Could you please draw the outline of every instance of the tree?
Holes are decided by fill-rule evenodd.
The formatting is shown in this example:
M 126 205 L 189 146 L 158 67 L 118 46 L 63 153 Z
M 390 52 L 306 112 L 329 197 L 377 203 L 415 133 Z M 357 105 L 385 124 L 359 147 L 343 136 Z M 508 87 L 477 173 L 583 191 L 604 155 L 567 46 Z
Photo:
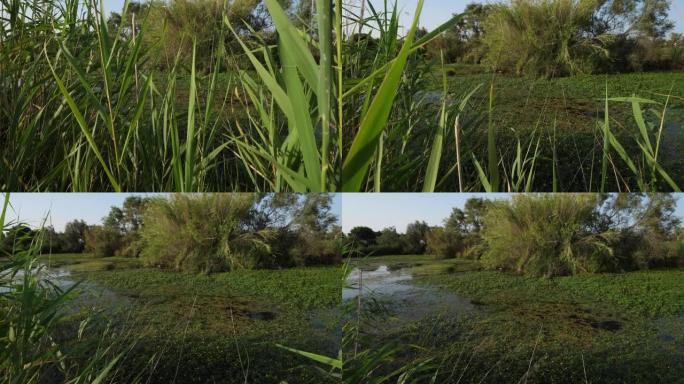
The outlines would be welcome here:
M 18 224 L 9 228 L 2 239 L 2 243 L 0 246 L 3 254 L 8 255 L 14 253 L 12 252 L 24 251 L 28 250 L 35 238 L 36 232 L 28 226 L 22 224 Z
M 353 227 L 349 234 L 349 239 L 353 246 L 363 247 L 364 248 L 369 247 L 376 244 L 376 240 L 377 236 L 376 232 L 372 229 L 368 227 L 363 226 Z
M 484 215 L 487 205 L 487 200 L 479 198 L 471 198 L 466 201 L 463 211 L 457 207 L 453 208 L 451 215 L 445 220 L 445 229 L 462 233 L 479 233 L 482 228 Z
M 290 245 L 290 253 L 296 265 L 334 264 L 341 260 L 342 248 L 342 239 L 336 237 L 340 228 L 336 226 L 337 218 L 331 211 L 332 195 L 326 194 L 306 194 L 304 198 L 296 205 L 297 209 L 293 219 L 294 229 L 297 234 L 297 240 L 294 246 Z
M 142 227 L 144 211 L 147 205 L 148 199 L 137 196 L 130 196 L 124 200 L 122 213 L 123 215 L 123 223 L 126 232 L 137 231 Z
M 404 237 L 396 231 L 395 227 L 390 227 L 382 229 L 377 235 L 376 240 L 375 253 L 373 254 L 380 255 L 392 255 L 401 254 L 403 250 Z
M 593 0 L 514 0 L 509 4 L 498 4 L 493 7 L 485 23 L 485 33 L 482 40 L 487 52 L 484 61 L 494 70 L 512 71 L 520 75 L 544 76 L 548 77 L 593 72 L 595 58 L 605 53 L 602 46 L 607 33 L 595 33 L 593 26 L 599 3 Z
M 559 76 L 624 69 L 639 70 L 645 67 L 657 65 L 661 60 L 659 52 L 664 38 L 673 27 L 673 23 L 668 19 L 669 4 L 668 0 L 514 0 L 509 4 L 498 4 L 493 7 L 486 20 L 482 40 L 486 50 L 485 62 L 494 70 L 512 70 L 518 74 L 538 76 Z
M 675 26 L 673 22 L 669 19 L 670 1 L 666 0 L 641 0 L 641 9 L 632 28 L 638 33 L 643 36 L 655 40 L 664 39 L 667 35 Z
M 406 232 L 404 238 L 404 254 L 422 254 L 425 252 L 427 243 L 427 235 L 430 231 L 430 227 L 425 221 L 415 221 L 407 226 Z
M 323 234 L 329 231 L 332 225 L 336 223 L 337 219 L 331 211 L 332 196 L 328 194 L 306 194 L 300 204 L 296 205 L 296 214 L 293 221 L 299 227 L 315 232 Z
M 92 253 L 96 257 L 108 257 L 117 256 L 118 253 L 122 246 L 122 233 L 113 227 L 105 225 L 97 225 L 93 226 L 90 226 L 85 233 L 85 249 L 88 253 Z
M 516 195 L 509 201 L 499 201 L 491 203 L 486 215 L 482 235 L 486 250 L 482 258 L 483 265 L 489 268 L 509 270 L 528 275 L 549 277 L 587 272 L 600 272 L 616 270 L 619 264 L 612 246 L 619 241 L 619 232 L 611 229 L 604 231 L 592 230 L 592 223 L 596 217 L 596 209 L 601 201 L 601 196 L 593 194 L 548 194 L 544 195 Z
M 111 206 L 109 214 L 103 219 L 104 226 L 112 230 L 122 233 L 126 232 L 126 224 L 124 212 L 121 208 L 115 206 Z
M 80 253 L 84 251 L 86 242 L 85 235 L 88 229 L 88 225 L 82 220 L 75 220 L 66 224 L 64 232 L 60 235 L 61 241 L 62 252 L 71 253 Z
M 482 258 L 483 264 L 487 267 L 514 271 L 525 274 L 548 277 L 589 272 L 612 272 L 678 265 L 684 261 L 684 248 L 678 239 L 681 229 L 681 219 L 675 214 L 676 198 L 670 194 L 631 194 L 577 194 L 523 195 L 515 196 L 512 200 L 492 202 L 485 216 L 482 237 L 486 250 Z
M 155 0 L 147 3 L 147 28 L 143 37 L 145 48 L 153 65 L 162 68 L 173 68 L 177 56 L 185 65 L 192 58 L 193 48 L 196 48 L 196 62 L 198 70 L 207 71 L 216 63 L 216 55 L 220 55 L 230 50 L 235 41 L 224 21 L 226 18 L 237 33 L 247 38 L 268 40 L 274 35 L 270 28 L 272 23 L 262 0 L 234 0 L 229 2 L 213 0 L 173 0 L 168 2 Z M 289 0 L 280 2 L 284 9 L 290 9 L 293 3 Z

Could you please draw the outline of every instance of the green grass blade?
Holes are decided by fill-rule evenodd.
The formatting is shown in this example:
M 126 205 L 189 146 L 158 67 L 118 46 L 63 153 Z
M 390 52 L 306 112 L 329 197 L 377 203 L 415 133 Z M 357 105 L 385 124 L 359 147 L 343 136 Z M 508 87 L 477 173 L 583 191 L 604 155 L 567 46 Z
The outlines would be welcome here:
M 358 192 L 361 188 L 364 179 L 376 150 L 379 138 L 387 123 L 392 107 L 410 51 L 411 46 L 414 38 L 424 0 L 419 0 L 411 29 L 397 58 L 391 66 L 372 103 L 362 121 L 357 135 L 353 141 L 348 154 L 343 164 L 342 175 L 344 192 Z
M 423 192 L 434 192 L 436 186 L 442 154 L 443 146 L 443 141 L 446 128 L 446 124 L 447 116 L 446 111 L 448 84 L 446 74 L 446 70 L 444 66 L 444 56 L 442 51 L 441 56 L 443 75 L 443 96 L 439 123 L 434 136 L 429 160 L 423 187 Z
M 608 86 L 606 81 L 605 94 L 604 116 L 603 131 L 603 141 L 602 156 L 601 177 L 600 192 L 605 194 L 606 189 L 608 166 L 608 157 L 610 128 L 609 123 L 609 109 Z
M 487 142 L 488 164 L 490 192 L 495 191 L 499 191 L 499 184 L 500 178 L 498 166 L 498 159 L 496 143 L 496 129 L 493 123 L 494 83 L 493 79 L 490 85 L 488 116 L 488 129 Z
M 279 344 L 275 344 L 280 348 L 284 349 L 299 355 L 303 356 L 312 360 L 329 366 L 336 369 L 342 369 L 342 361 L 339 359 L 332 358 L 325 356 L 308 352 L 303 351 L 291 348 Z
M 195 177 L 194 173 L 195 167 L 194 161 L 195 149 L 194 143 L 195 135 L 195 104 L 197 88 L 196 81 L 196 50 L 197 42 L 193 41 L 193 50 L 190 83 L 190 91 L 188 104 L 187 125 L 185 149 L 185 168 L 184 175 L 183 192 L 190 192 L 194 190 L 194 185 Z
M 108 167 L 89 129 L 84 117 L 80 111 L 77 105 L 66 88 L 61 78 L 57 75 L 51 61 L 45 56 L 56 83 L 70 108 L 81 129 L 81 130 L 89 144 L 91 149 L 99 161 L 113 188 L 117 192 L 121 192 L 121 188 L 117 180 Z

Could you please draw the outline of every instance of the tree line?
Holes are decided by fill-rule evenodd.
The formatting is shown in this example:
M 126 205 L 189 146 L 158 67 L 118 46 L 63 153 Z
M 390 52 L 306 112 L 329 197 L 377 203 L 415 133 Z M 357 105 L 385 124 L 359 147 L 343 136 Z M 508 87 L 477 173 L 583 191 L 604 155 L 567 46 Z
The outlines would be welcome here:
M 467 6 L 458 21 L 422 49 L 423 56 L 438 63 L 443 58 L 446 63 L 479 64 L 491 71 L 533 76 L 548 77 L 595 73 L 611 73 L 656 70 L 684 70 L 684 35 L 672 32 L 675 24 L 669 17 L 670 5 L 669 0 L 512 0 L 486 4 L 472 3 Z M 349 44 L 369 46 L 377 44 L 377 39 L 369 34 L 350 36 Z M 429 33 L 423 29 L 418 32 L 419 37 Z
M 455 207 L 441 226 L 429 226 L 423 222 L 415 222 L 407 228 L 406 234 L 397 234 L 393 227 L 377 232 L 365 227 L 353 228 L 345 240 L 358 255 L 407 254 L 430 254 L 439 259 L 464 258 L 480 260 L 483 267 L 528 275 L 549 277 L 583 273 L 616 272 L 655 268 L 684 267 L 684 232 L 680 218 L 676 214 L 676 198 L 670 194 L 528 194 L 514 196 L 509 200 L 489 200 L 477 198 L 468 200 L 463 209 Z
M 16 225 L 7 231 L 0 246 L 3 254 L 8 255 L 13 251 L 27 249 L 33 242 L 40 241 L 43 253 L 87 253 L 97 257 L 123 257 L 138 258 L 147 265 L 179 271 L 210 273 L 241 269 L 278 268 L 339 263 L 341 259 L 342 233 L 331 207 L 332 197 L 327 194 L 220 194 L 175 194 L 168 197 L 127 197 L 121 208 L 113 206 L 100 225 L 88 225 L 79 219 L 68 223 L 63 232 L 56 232 L 52 226 L 36 230 L 24 225 Z

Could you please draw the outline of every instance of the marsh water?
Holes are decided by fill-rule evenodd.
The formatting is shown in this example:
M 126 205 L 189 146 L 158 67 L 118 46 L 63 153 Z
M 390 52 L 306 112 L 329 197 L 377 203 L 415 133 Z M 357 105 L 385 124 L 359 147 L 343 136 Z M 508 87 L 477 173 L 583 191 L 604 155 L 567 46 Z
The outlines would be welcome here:
M 454 317 L 459 317 L 477 312 L 477 307 L 467 298 L 429 286 L 415 284 L 414 274 L 411 270 L 411 266 L 398 263 L 369 266 L 360 266 L 352 270 L 347 279 L 347 285 L 343 291 L 343 301 L 360 301 L 365 308 L 371 307 L 378 311 L 385 311 L 388 316 L 387 321 L 400 325 L 423 319 L 427 316 L 446 315 Z
M 48 281 L 56 287 L 62 290 L 67 290 L 78 284 L 74 291 L 76 294 L 73 300 L 69 301 L 68 311 L 76 312 L 88 308 L 96 307 L 110 311 L 121 310 L 130 307 L 132 304 L 131 300 L 124 296 L 118 294 L 113 291 L 93 282 L 74 277 L 69 269 L 60 267 L 54 268 L 50 268 L 42 264 L 32 271 L 45 281 Z M 21 270 L 14 277 L 15 281 L 20 280 L 25 275 Z M 9 287 L 0 287 L 0 293 L 9 292 Z

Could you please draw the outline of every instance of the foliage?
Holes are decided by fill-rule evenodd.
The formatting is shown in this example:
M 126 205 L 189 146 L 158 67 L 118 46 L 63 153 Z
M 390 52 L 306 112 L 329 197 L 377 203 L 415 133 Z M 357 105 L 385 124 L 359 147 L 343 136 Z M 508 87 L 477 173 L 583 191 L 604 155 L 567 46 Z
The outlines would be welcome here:
M 210 273 L 230 270 L 287 267 L 294 265 L 333 264 L 339 262 L 341 250 L 339 240 L 335 238 L 334 225 L 337 219 L 330 211 L 331 197 L 324 194 L 310 194 L 306 195 L 286 194 L 261 195 L 244 193 L 239 194 L 173 195 L 169 198 L 153 199 L 144 213 L 144 225 L 140 231 L 143 243 L 141 257 L 149 264 L 174 270 Z
M 217 194 L 196 196 L 179 194 L 173 195 L 170 199 L 160 198 L 151 201 L 144 217 L 146 224 L 140 233 L 146 244 L 141 256 L 148 264 L 171 269 L 206 273 L 236 269 L 262 267 L 269 250 L 266 240 L 268 234 L 264 232 L 250 233 L 245 230 L 246 221 L 254 203 L 255 196 L 251 194 Z
M 7 128 L 0 135 L 0 146 L 6 149 L 0 155 L 0 190 L 101 191 L 183 191 L 187 192 L 239 190 L 262 191 L 324 191 L 336 189 L 334 138 L 330 135 L 332 117 L 330 113 L 331 55 L 326 43 L 311 44 L 290 26 L 289 16 L 278 2 L 271 2 L 268 11 L 258 1 L 184 1 L 140 3 L 125 2 L 122 12 L 106 20 L 103 1 L 45 0 L 26 2 L 2 0 L 2 8 L 7 14 L 0 21 L 0 125 Z M 306 86 L 296 90 L 289 86 L 290 101 L 284 101 L 277 89 L 273 98 L 262 91 L 273 83 L 255 81 L 240 63 L 249 60 L 250 67 L 266 62 L 269 69 L 277 66 L 268 40 L 260 40 L 260 30 L 269 29 L 267 35 L 274 36 L 269 20 L 279 9 L 278 31 L 291 30 L 290 39 L 282 47 L 285 53 L 297 46 L 296 60 L 307 59 Z M 232 28 L 230 43 L 246 50 L 242 56 L 225 45 Z M 322 51 L 320 67 L 313 59 L 318 47 Z M 271 105 L 280 101 L 285 120 Z M 305 163 L 306 175 L 298 174 Z M 319 99 L 315 108 L 308 102 Z M 295 73 L 284 78 L 294 81 Z M 274 71 L 273 78 L 283 79 Z M 330 30 L 330 23 L 320 31 Z
M 85 247 L 85 233 L 87 230 L 87 224 L 82 220 L 75 220 L 66 224 L 64 231 L 61 237 L 62 245 L 60 252 L 54 252 L 57 253 L 79 253 L 83 251 Z
M 286 185 L 296 192 L 321 192 L 338 190 L 340 174 L 332 171 L 341 155 L 341 112 L 333 113 L 333 100 L 334 88 L 342 85 L 341 74 L 338 70 L 338 84 L 333 84 L 333 13 L 331 1 L 316 0 L 317 30 L 300 29 L 289 18 L 285 10 L 277 0 L 265 0 L 264 4 L 279 34 L 274 53 L 264 42 L 261 48 L 255 51 L 251 49 L 234 24 L 225 16 L 224 21 L 241 47 L 258 77 L 247 71 L 240 71 L 239 82 L 246 95 L 245 102 L 250 102 L 257 111 L 256 116 L 250 116 L 249 125 L 256 134 L 235 136 L 233 140 L 238 147 L 236 155 L 245 165 L 252 179 L 265 173 L 275 176 L 269 181 L 271 190 L 280 191 Z M 338 15 L 342 12 L 341 0 L 337 0 L 334 13 Z M 342 33 L 339 26 L 335 28 L 339 46 Z M 284 126 L 287 132 L 276 134 L 276 130 Z M 337 127 L 340 137 L 331 135 Z M 338 49 L 338 66 L 342 65 Z M 316 52 L 310 49 L 311 45 L 317 46 Z M 337 99 L 334 103 L 341 104 L 343 100 Z M 276 53 L 279 60 L 274 59 Z
M 483 41 L 487 51 L 485 60 L 494 70 L 509 70 L 519 74 L 526 74 L 536 76 L 562 76 L 570 74 L 591 73 L 593 69 L 594 57 L 607 54 L 603 49 L 603 41 L 608 37 L 593 34 L 595 18 L 601 3 L 593 0 L 517 0 L 511 2 L 510 6 L 502 4 L 494 6 L 487 19 Z
M 18 251 L 25 251 L 31 248 L 37 234 L 31 227 L 23 224 L 17 224 L 2 228 L 0 247 L 0 254 L 5 255 L 11 254 L 11 252 Z
M 142 36 L 143 49 L 149 53 L 150 60 L 145 64 L 156 69 L 171 70 L 178 55 L 185 66 L 191 65 L 190 59 L 193 55 L 193 50 L 196 50 L 198 59 L 196 65 L 198 70 L 205 73 L 222 69 L 225 65 L 221 62 L 216 69 L 215 55 L 239 48 L 234 40 L 230 39 L 223 22 L 224 15 L 239 27 L 242 34 L 271 35 L 264 30 L 271 26 L 268 15 L 261 11 L 260 2 L 249 0 L 226 2 L 207 0 L 175 0 L 170 2 L 152 1 L 143 4 L 134 19 L 130 8 L 126 21 L 138 19 L 138 23 L 144 23 L 146 28 Z M 122 15 L 114 14 L 113 19 L 120 19 Z
M 404 254 L 421 254 L 425 252 L 427 243 L 427 236 L 430 230 L 430 226 L 424 221 L 416 221 L 407 225 L 406 232 L 404 238 Z
M 482 258 L 483 264 L 489 268 L 500 268 L 533 275 L 556 276 L 584 272 L 600 272 L 614 269 L 617 265 L 611 244 L 616 240 L 616 233 L 609 231 L 590 232 L 599 197 L 595 195 L 570 194 L 566 195 L 515 196 L 510 202 L 496 202 L 491 205 L 485 217 L 485 227 L 481 235 L 486 246 L 486 251 Z
M 477 305 L 476 313 L 451 326 L 449 317 L 421 323 L 431 337 L 413 339 L 427 350 L 418 355 L 423 358 L 448 358 L 444 365 L 450 368 L 466 357 L 471 348 L 475 349 L 472 360 L 466 359 L 469 368 L 461 380 L 491 383 L 515 381 L 527 371 L 530 380 L 560 382 L 592 380 L 609 383 L 637 380 L 643 383 L 678 380 L 679 370 L 682 351 L 676 348 L 684 336 L 681 316 L 684 312 L 681 284 L 684 270 L 641 271 L 615 274 L 583 274 L 549 279 L 521 276 L 493 271 L 482 271 L 473 267 L 463 272 L 420 275 L 414 280 L 427 288 L 468 298 Z M 611 321 L 618 326 L 617 330 L 602 329 L 601 325 Z M 440 263 L 426 256 L 413 262 Z M 460 263 L 471 261 L 454 260 L 460 272 Z M 670 335 L 672 339 L 663 340 L 662 333 Z M 413 334 L 421 334 L 412 323 Z M 487 375 L 486 380 L 479 377 L 484 371 Z M 442 370 L 445 377 L 451 370 Z M 429 332 L 437 328 L 442 332 Z
M 461 254 L 466 248 L 465 240 L 462 234 L 458 232 L 439 227 L 430 230 L 427 236 L 426 252 L 440 259 L 447 259 L 461 256 Z
M 97 257 L 105 257 L 118 256 L 119 252 L 123 245 L 123 234 L 115 228 L 105 225 L 103 226 L 95 225 L 88 228 L 85 233 L 85 251 L 93 254 Z
M 404 236 L 398 233 L 394 227 L 390 227 L 388 228 L 384 228 L 380 231 L 375 240 L 375 247 L 370 251 L 374 255 L 383 255 L 402 254 L 404 251 Z
M 681 260 L 681 244 L 676 238 L 676 231 L 681 221 L 674 213 L 676 201 L 672 195 L 664 194 L 643 195 L 637 194 L 600 195 L 596 194 L 555 194 L 551 195 L 517 195 L 510 201 L 500 201 L 492 203 L 487 211 L 482 237 L 486 251 L 482 257 L 483 264 L 489 268 L 499 268 L 526 274 L 549 277 L 587 272 L 611 272 L 667 266 L 676 266 Z
M 29 383 L 60 382 L 72 384 L 90 382 L 105 383 L 118 382 L 119 363 L 136 343 L 124 332 L 114 330 L 109 323 L 104 322 L 94 313 L 80 313 L 70 306 L 79 284 L 72 284 L 69 288 L 61 287 L 48 277 L 45 266 L 39 262 L 38 255 L 43 245 L 45 231 L 38 231 L 26 247 L 9 249 L 8 255 L 0 260 L 0 374 L 4 382 Z M 9 198 L 7 193 L 0 218 L 0 240 L 5 241 L 5 231 L 10 225 L 4 221 Z M 130 382 L 138 383 L 143 373 L 142 369 Z M 79 354 L 78 350 L 85 347 L 90 348 L 86 356 Z
M 377 236 L 376 232 L 372 229 L 368 227 L 363 226 L 359 226 L 351 229 L 348 238 L 350 242 L 356 246 L 361 247 L 368 247 L 371 245 L 375 244 Z

